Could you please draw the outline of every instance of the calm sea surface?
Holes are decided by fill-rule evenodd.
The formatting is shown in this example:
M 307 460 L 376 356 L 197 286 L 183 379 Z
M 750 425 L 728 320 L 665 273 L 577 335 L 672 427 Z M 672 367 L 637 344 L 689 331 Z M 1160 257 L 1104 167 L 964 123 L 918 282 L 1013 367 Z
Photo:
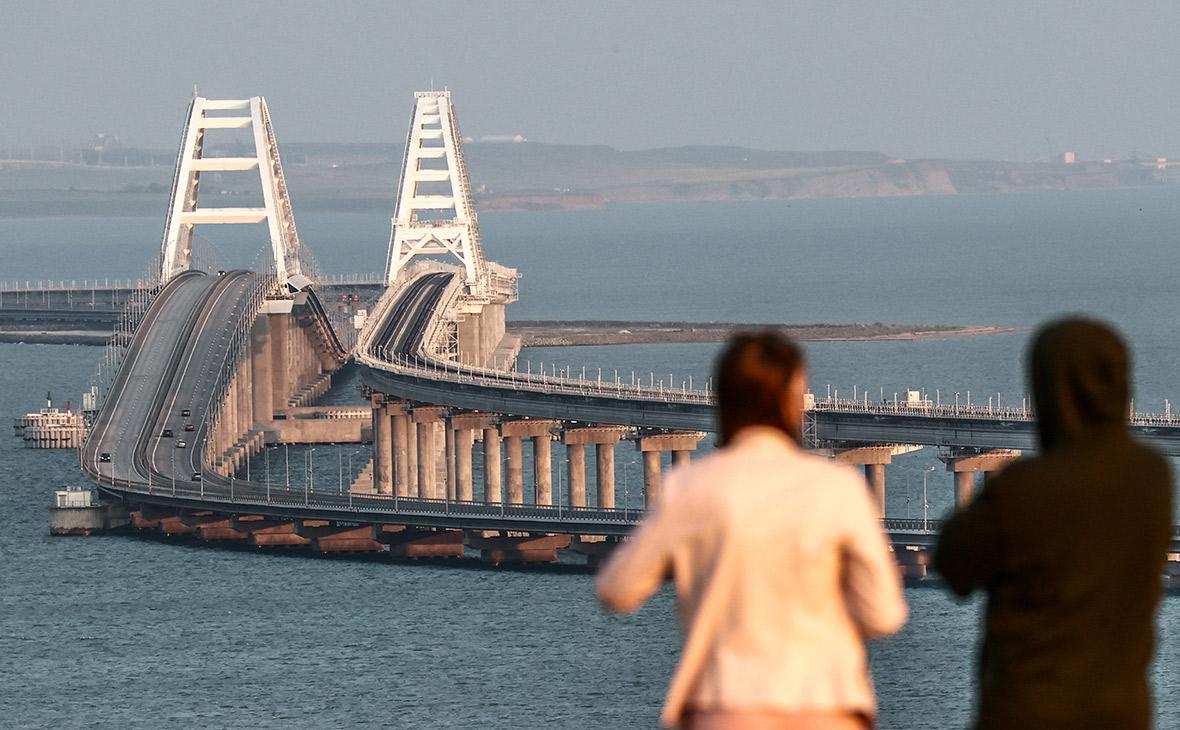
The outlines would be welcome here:
M 46 508 L 53 487 L 78 480 L 72 452 L 28 451 L 13 437 L 0 437 L 0 727 L 349 727 L 653 727 L 679 644 L 671 595 L 666 590 L 634 618 L 609 617 L 596 608 L 590 575 L 549 570 L 507 571 L 306 558 L 184 546 L 131 538 L 49 539 Z M 617 208 L 601 212 L 484 215 L 480 220 L 489 257 L 522 270 L 521 297 L 509 317 L 774 322 L 889 322 L 1031 326 L 1057 313 L 1090 311 L 1116 323 L 1134 344 L 1137 406 L 1162 410 L 1164 400 L 1180 396 L 1180 299 L 1175 282 L 1180 266 L 1180 209 L 1173 189 L 1009 196 Z M 1018 403 L 1024 392 L 1020 361 L 1028 333 L 973 338 L 808 345 L 814 388 L 891 394 L 909 388 Z M 907 590 L 913 618 L 900 635 L 872 646 L 883 728 L 959 728 L 967 722 L 979 605 L 956 603 L 934 588 Z M 0 219 L 0 280 L 138 275 L 158 245 L 162 218 Z M 0 416 L 3 422 L 38 405 L 45 390 L 76 401 L 97 361 L 98 348 L 2 344 L 0 348 Z M 716 348 L 710 345 L 534 349 L 523 355 L 535 365 L 686 381 L 707 379 Z M 388 233 L 387 216 L 378 213 L 301 215 L 300 231 L 330 273 L 381 270 Z M 1180 598 L 1168 598 L 1161 613 L 1159 658 L 1154 671 L 1160 727 L 1180 727 Z M 900 457 L 888 470 L 890 515 L 921 517 L 923 469 L 938 463 L 929 452 Z M 265 234 L 261 231 L 202 239 L 202 246 L 228 266 L 258 261 Z M 950 475 L 939 469 L 927 478 L 931 518 L 950 505 Z M 319 453 L 317 483 L 333 482 L 344 451 Z M 635 454 L 620 448 L 620 461 L 633 484 L 641 479 Z

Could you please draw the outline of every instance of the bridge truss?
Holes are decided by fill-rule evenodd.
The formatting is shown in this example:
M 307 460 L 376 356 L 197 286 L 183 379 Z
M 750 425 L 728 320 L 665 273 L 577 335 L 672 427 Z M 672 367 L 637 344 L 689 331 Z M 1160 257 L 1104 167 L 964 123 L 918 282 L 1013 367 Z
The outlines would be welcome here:
M 414 257 L 422 255 L 452 255 L 462 262 L 467 293 L 476 296 L 487 295 L 491 285 L 481 243 L 462 146 L 462 139 L 448 90 L 417 92 L 406 144 L 386 267 L 386 284 L 392 286 Z
M 195 96 L 190 105 L 178 156 L 163 238 L 161 279 L 165 282 L 192 266 L 193 228 L 201 224 L 253 224 L 266 222 L 274 261 L 277 282 L 284 293 L 289 285 L 300 290 L 310 281 L 302 273 L 300 244 L 275 137 L 265 99 L 257 97 L 241 100 L 216 100 Z M 264 207 L 198 207 L 201 172 L 248 171 L 258 169 Z M 242 129 L 251 128 L 254 155 L 233 157 L 205 157 L 205 131 L 212 129 Z

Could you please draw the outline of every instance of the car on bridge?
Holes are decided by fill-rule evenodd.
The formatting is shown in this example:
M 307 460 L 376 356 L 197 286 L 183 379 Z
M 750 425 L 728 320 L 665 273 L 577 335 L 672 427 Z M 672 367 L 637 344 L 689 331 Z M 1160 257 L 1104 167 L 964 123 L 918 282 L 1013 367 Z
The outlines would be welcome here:
M 110 463 L 112 459 L 110 453 L 102 452 L 99 456 L 99 462 L 106 463 Z
M 172 438 L 174 435 L 172 429 L 165 428 L 162 432 L 162 438 Z
M 178 440 L 176 443 L 176 448 L 182 449 L 187 447 L 187 443 L 183 440 Z
M 191 476 L 192 481 L 201 481 L 202 477 L 201 472 L 197 471 L 199 472 L 193 472 L 192 477 Z
M 186 423 L 184 426 L 184 431 L 189 432 L 193 432 L 195 429 L 194 424 L 190 423 Z

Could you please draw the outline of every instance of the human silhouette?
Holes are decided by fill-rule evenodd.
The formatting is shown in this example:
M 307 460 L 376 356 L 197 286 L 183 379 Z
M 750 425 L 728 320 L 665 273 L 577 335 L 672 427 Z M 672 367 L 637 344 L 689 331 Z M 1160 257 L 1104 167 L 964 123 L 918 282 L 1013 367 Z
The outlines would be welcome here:
M 1109 326 L 1084 319 L 1065 319 L 1045 326 L 1036 336 L 1027 363 L 1039 422 L 1040 455 L 1018 460 L 993 479 L 973 502 L 946 522 L 937 547 L 935 566 L 955 593 L 964 596 L 978 589 L 987 592 L 985 630 L 980 653 L 976 728 L 1099 729 L 1137 730 L 1151 726 L 1151 700 L 1146 675 L 1153 649 L 1153 621 L 1161 593 L 1161 575 L 1171 531 L 1171 475 L 1168 463 L 1155 451 L 1131 438 L 1127 423 L 1129 391 L 1128 354 L 1118 335 Z
M 662 723 L 698 730 L 726 728 L 815 728 L 856 730 L 871 726 L 875 706 L 863 640 L 897 631 L 907 616 L 898 573 L 862 475 L 800 448 L 805 371 L 801 349 L 779 333 L 767 331 L 735 335 L 720 358 L 717 375 L 719 450 L 669 473 L 663 497 L 625 544 L 621 545 L 598 576 L 598 595 L 607 608 L 622 612 L 636 611 L 669 577 L 675 582 L 685 640 L 680 662 L 667 694 Z

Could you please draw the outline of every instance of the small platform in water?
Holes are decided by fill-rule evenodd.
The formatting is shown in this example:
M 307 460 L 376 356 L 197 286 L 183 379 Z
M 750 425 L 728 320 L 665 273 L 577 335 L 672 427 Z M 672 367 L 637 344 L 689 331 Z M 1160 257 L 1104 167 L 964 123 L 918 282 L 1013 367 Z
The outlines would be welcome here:
M 74 412 L 68 403 L 64 411 L 53 406 L 52 397 L 47 397 L 46 406 L 35 412 L 30 412 L 14 419 L 15 434 L 23 439 L 27 448 L 77 448 L 84 442 L 86 434 L 86 421 L 80 413 Z
M 51 507 L 50 534 L 56 536 L 86 536 L 106 534 L 123 528 L 130 524 L 130 517 L 127 511 L 121 504 L 106 502 L 98 497 L 96 490 L 88 487 L 68 486 L 54 492 L 54 501 Z

